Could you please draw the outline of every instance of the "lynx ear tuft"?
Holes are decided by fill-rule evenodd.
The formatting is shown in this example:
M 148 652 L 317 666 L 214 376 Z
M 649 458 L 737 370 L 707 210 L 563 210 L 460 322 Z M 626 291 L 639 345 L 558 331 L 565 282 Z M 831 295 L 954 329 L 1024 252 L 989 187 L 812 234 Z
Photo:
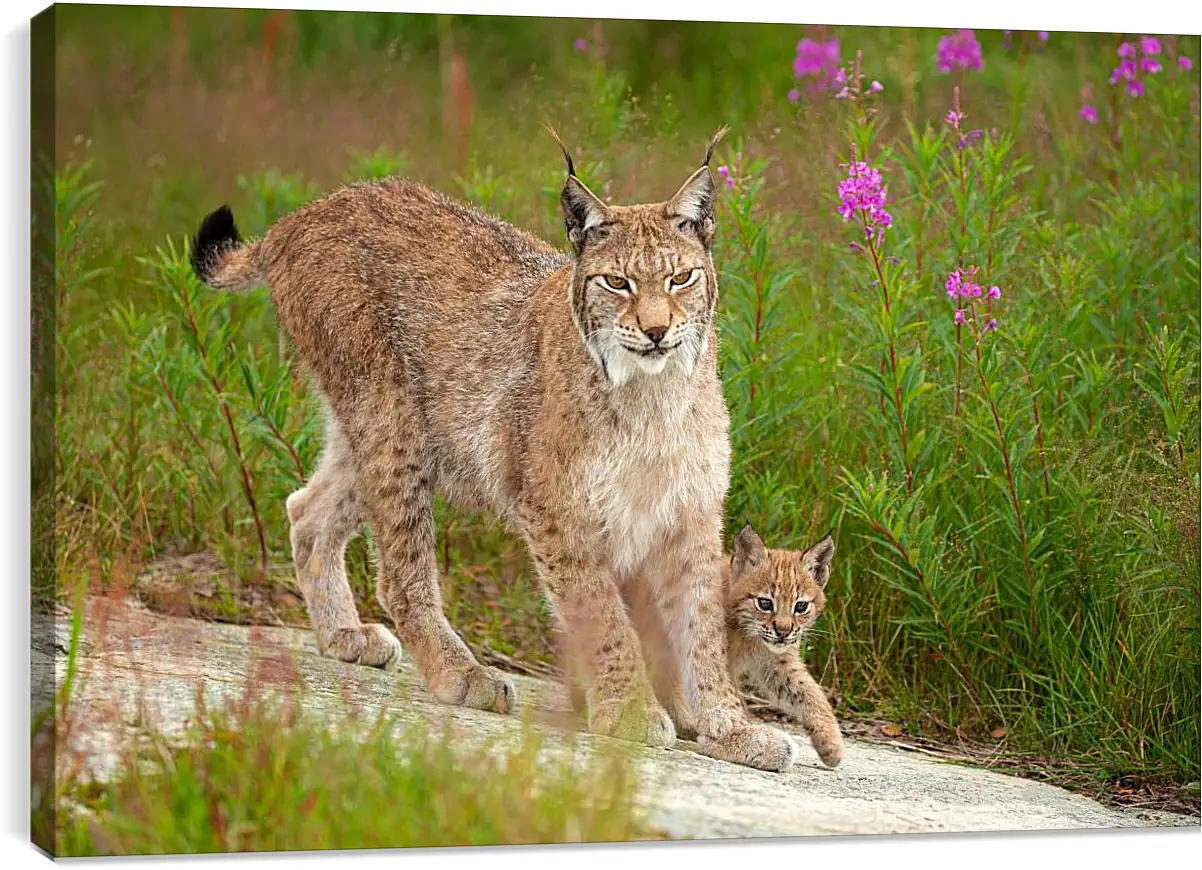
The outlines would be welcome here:
M 604 228 L 612 219 L 611 210 L 576 177 L 573 160 L 567 148 L 555 130 L 547 125 L 547 129 L 559 144 L 566 164 L 568 176 L 560 197 L 568 239 L 578 257 L 587 242 L 596 240 L 603 235 Z
M 715 149 L 729 128 L 723 127 L 712 138 L 706 151 L 704 164 L 691 175 L 672 198 L 665 204 L 665 213 L 668 218 L 675 221 L 684 230 L 692 230 L 708 251 L 712 245 L 716 227 L 714 204 L 716 190 L 709 166 Z
M 713 136 L 707 148 L 704 165 L 708 167 L 711 162 L 713 154 L 717 146 L 725 136 L 729 130 L 729 126 L 723 126 Z

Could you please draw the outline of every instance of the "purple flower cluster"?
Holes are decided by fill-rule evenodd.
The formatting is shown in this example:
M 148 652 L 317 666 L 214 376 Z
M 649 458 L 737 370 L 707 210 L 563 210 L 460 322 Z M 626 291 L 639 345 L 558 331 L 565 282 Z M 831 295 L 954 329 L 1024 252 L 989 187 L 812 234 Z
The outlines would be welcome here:
M 803 37 L 797 45 L 797 53 L 793 63 L 793 75 L 796 80 L 808 80 L 805 86 L 807 91 L 822 92 L 835 83 L 835 78 L 840 66 L 839 43 L 837 39 L 820 42 Z M 800 99 L 800 92 L 795 88 L 789 92 L 789 99 L 794 102 Z
M 949 73 L 955 67 L 979 71 L 983 64 L 981 47 L 972 30 L 961 29 L 954 34 L 946 35 L 940 39 L 937 49 L 936 59 L 939 71 L 943 73 Z
M 1001 294 L 1000 288 L 995 285 L 984 291 L 975 279 L 979 270 L 978 266 L 965 269 L 957 268 L 950 273 L 945 284 L 947 295 L 953 300 L 968 299 L 968 307 L 956 307 L 954 321 L 957 326 L 970 322 L 976 322 L 978 304 L 984 295 L 986 307 L 991 302 L 1000 298 Z M 997 320 L 989 316 L 981 328 L 985 331 L 997 330 Z
M 1125 42 L 1120 45 L 1117 52 L 1121 62 L 1113 69 L 1109 80 L 1111 85 L 1119 85 L 1125 83 L 1127 91 L 1133 97 L 1142 96 L 1145 92 L 1145 86 L 1140 75 L 1153 75 L 1162 71 L 1163 67 L 1157 58 L 1161 52 L 1161 43 L 1154 37 L 1142 36 L 1138 45 L 1131 42 Z
M 728 166 L 724 165 L 717 168 L 718 175 L 722 178 L 723 182 L 728 189 L 733 189 L 736 185 L 736 178 L 731 172 Z
M 885 209 L 886 193 L 880 171 L 870 167 L 866 162 L 854 160 L 854 154 L 852 163 L 846 165 L 849 176 L 838 185 L 838 194 L 842 200 L 838 210 L 845 223 L 855 217 L 863 224 L 866 239 L 882 238 L 886 229 L 891 226 L 891 216 Z

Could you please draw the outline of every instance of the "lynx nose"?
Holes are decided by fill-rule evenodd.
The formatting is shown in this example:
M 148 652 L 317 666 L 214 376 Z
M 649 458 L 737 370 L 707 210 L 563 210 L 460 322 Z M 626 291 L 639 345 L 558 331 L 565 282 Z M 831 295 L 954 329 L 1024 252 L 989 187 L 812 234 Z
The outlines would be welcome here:
M 779 624 L 774 625 L 775 632 L 779 640 L 786 641 L 791 633 L 791 626 L 783 626 Z
M 667 326 L 654 326 L 650 327 L 644 328 L 644 332 L 651 341 L 657 345 L 661 342 L 666 334 L 667 330 Z

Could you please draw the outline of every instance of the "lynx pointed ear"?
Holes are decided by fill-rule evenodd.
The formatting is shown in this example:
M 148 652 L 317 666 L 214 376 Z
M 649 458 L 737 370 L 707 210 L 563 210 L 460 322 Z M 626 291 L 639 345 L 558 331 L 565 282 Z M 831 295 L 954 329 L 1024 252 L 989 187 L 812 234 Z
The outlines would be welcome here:
M 569 242 L 577 255 L 581 253 L 590 233 L 594 230 L 601 228 L 611 220 L 611 213 L 607 206 L 581 182 L 575 173 L 573 160 L 567 148 L 555 130 L 547 124 L 546 128 L 560 146 L 566 165 L 568 176 L 561 194 L 561 203 Z
M 735 539 L 732 556 L 732 578 L 736 577 L 748 569 L 763 564 L 767 558 L 767 549 L 762 540 L 749 522 Z
M 824 588 L 829 579 L 831 564 L 835 547 L 832 535 L 829 533 L 816 544 L 805 551 L 802 556 L 802 565 L 820 588 Z
M 704 164 L 689 177 L 673 197 L 666 203 L 665 210 L 666 216 L 677 222 L 679 227 L 694 232 L 707 250 L 712 246 L 715 229 L 714 203 L 716 190 L 709 166 L 714 150 L 728 129 L 724 127 L 717 132 L 707 147 Z
M 582 252 L 586 242 L 599 238 L 604 227 L 612 221 L 610 209 L 574 175 L 569 175 L 561 195 L 561 202 L 569 242 L 577 255 Z

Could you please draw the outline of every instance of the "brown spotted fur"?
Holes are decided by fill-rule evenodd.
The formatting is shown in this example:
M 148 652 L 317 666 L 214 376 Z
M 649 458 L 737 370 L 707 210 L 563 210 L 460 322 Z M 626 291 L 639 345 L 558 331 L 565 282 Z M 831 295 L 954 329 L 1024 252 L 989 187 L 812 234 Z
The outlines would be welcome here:
M 455 503 L 493 509 L 523 538 L 572 650 L 573 670 L 586 684 L 589 729 L 665 746 L 675 741 L 674 722 L 655 699 L 637 634 L 618 590 L 629 583 L 644 588 L 667 626 L 687 701 L 677 717 L 695 724 L 703 752 L 741 764 L 782 771 L 792 763 L 797 747 L 783 731 L 751 721 L 742 708 L 726 668 L 720 530 L 729 469 L 728 417 L 718 376 L 714 319 L 717 285 L 711 256 L 714 184 L 706 163 L 667 201 L 631 206 L 604 205 L 569 171 L 562 198 L 571 251 L 568 255 L 496 218 L 409 181 L 389 180 L 347 186 L 282 218 L 259 241 L 242 243 L 229 217 L 229 239 L 198 238 L 196 269 L 211 287 L 237 291 L 268 283 L 282 324 L 320 388 L 328 410 L 326 450 L 310 484 L 287 499 L 296 572 L 322 650 L 340 659 L 384 667 L 397 658 L 401 646 L 383 626 L 360 624 L 342 562 L 346 544 L 366 520 L 372 530 L 379 560 L 377 594 L 433 696 L 442 701 L 508 713 L 517 701 L 510 679 L 478 663 L 442 613 L 431 499 L 437 488 Z M 685 274 L 687 287 L 669 283 Z

